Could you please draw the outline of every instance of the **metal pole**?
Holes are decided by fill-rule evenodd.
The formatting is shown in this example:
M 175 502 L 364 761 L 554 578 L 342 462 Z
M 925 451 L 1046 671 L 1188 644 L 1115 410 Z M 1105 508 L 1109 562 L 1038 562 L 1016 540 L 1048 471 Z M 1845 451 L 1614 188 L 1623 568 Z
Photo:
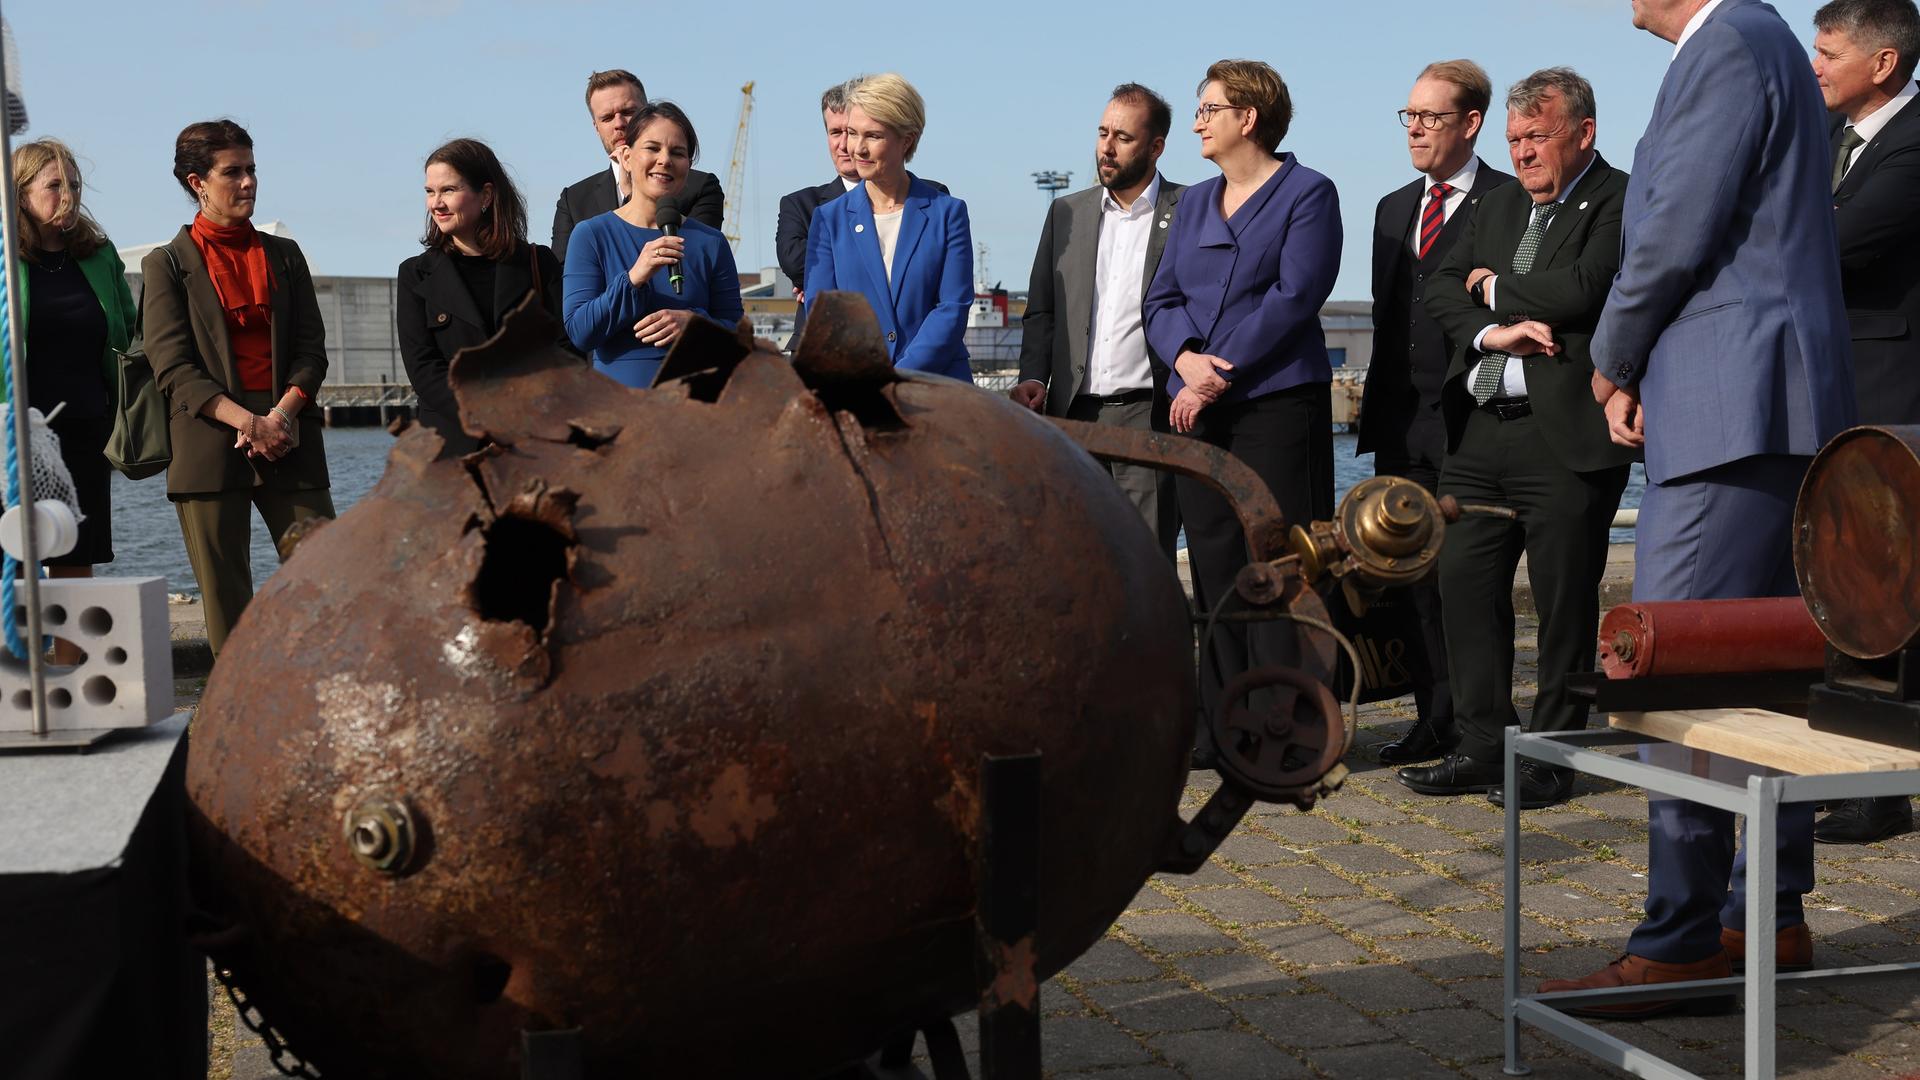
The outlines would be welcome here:
M 1504 911 L 1503 971 L 1504 981 L 1503 1034 L 1505 1058 L 1503 1072 L 1510 1076 L 1525 1076 L 1533 1071 L 1521 1059 L 1517 1000 L 1519 996 L 1520 906 L 1520 859 L 1519 850 L 1520 790 L 1516 741 L 1520 733 L 1518 726 L 1508 726 L 1504 732 Z
M 1750 1080 L 1773 1080 L 1776 1074 L 1775 1016 L 1776 996 L 1776 941 L 1778 862 L 1778 823 L 1782 778 L 1755 776 L 1748 777 L 1750 808 L 1747 815 L 1745 844 L 1746 858 L 1745 1075 Z
M 35 529 L 31 458 L 31 428 L 27 413 L 28 379 L 23 336 L 23 312 L 20 302 L 17 224 L 17 199 L 13 172 L 10 121 L 0 118 L 0 232 L 4 233 L 4 269 L 8 304 L 13 394 L 11 413 L 18 450 L 20 481 L 21 558 L 27 626 L 26 647 L 32 698 L 32 734 L 41 738 L 49 732 L 45 694 L 45 658 L 41 646 L 43 630 L 40 602 L 38 550 Z M 5 51 L 0 49 L 0 88 L 5 86 Z M 14 612 L 5 612 L 4 618 L 14 619 Z

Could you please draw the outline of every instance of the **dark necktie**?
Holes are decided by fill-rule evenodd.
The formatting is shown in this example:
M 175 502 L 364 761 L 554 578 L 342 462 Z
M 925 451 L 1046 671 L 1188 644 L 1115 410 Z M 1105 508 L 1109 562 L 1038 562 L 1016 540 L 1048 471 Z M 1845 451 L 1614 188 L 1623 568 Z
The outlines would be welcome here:
M 1513 261 L 1513 273 L 1524 275 L 1530 271 L 1542 239 L 1560 203 L 1545 203 L 1537 206 L 1516 250 Z M 1485 354 L 1479 365 L 1471 390 L 1476 403 L 1483 405 L 1501 392 L 1503 384 L 1505 367 L 1510 354 L 1502 352 L 1490 352 Z
M 1837 192 L 1845 178 L 1853 152 L 1866 141 L 1860 136 L 1855 127 L 1848 125 L 1844 130 L 1835 159 L 1832 174 L 1831 191 Z
M 1421 217 L 1418 253 L 1420 259 L 1426 258 L 1444 225 L 1444 202 L 1453 190 L 1449 184 L 1437 183 L 1431 186 L 1428 201 Z

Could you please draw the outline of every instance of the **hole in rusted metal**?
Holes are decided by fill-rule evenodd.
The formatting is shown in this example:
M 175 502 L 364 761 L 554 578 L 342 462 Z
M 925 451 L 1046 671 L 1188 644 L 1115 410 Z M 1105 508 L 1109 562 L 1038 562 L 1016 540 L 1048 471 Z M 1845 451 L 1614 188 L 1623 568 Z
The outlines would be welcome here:
M 867 431 L 901 431 L 907 426 L 894 402 L 883 390 L 885 384 L 859 384 L 839 383 L 819 387 L 815 392 L 821 402 L 830 412 L 847 412 Z
M 527 625 L 542 636 L 548 628 L 556 583 L 568 576 L 568 551 L 574 541 L 545 523 L 516 516 L 502 516 L 484 529 L 484 556 L 472 589 L 476 608 L 483 618 L 494 621 L 517 621 Z
M 571 420 L 568 425 L 569 433 L 566 441 L 570 444 L 584 449 L 596 451 L 613 442 L 619 433 L 619 428 L 607 433 L 592 431 Z
M 492 1004 L 500 999 L 512 974 L 512 964 L 490 954 L 480 953 L 475 956 L 471 976 L 471 988 L 474 1004 L 479 1005 Z

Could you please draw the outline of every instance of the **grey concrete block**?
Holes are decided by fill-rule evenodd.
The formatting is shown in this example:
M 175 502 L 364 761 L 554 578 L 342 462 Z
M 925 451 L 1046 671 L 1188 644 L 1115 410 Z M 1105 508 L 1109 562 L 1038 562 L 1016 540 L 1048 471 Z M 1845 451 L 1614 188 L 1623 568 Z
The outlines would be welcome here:
M 1287 993 L 1299 990 L 1300 982 L 1264 958 L 1242 952 L 1224 955 L 1207 955 L 1187 957 L 1174 961 L 1176 967 L 1211 993 L 1225 997 L 1258 996 Z
M 1236 1031 L 1213 1031 L 1161 1035 L 1150 1040 L 1150 1045 L 1188 1076 L 1208 1080 L 1295 1080 L 1313 1075 L 1301 1061 L 1252 1034 Z
M 1390 1032 L 1358 1011 L 1322 993 L 1233 1002 L 1232 1007 L 1248 1024 L 1295 1051 L 1384 1041 L 1392 1037 Z
M 1193 916 L 1176 912 L 1169 913 L 1127 914 L 1118 919 L 1117 925 L 1137 937 L 1148 947 L 1161 953 L 1178 954 L 1214 950 L 1227 950 L 1236 947 L 1236 942 Z
M 1122 1025 L 1134 1031 L 1149 1034 L 1227 1027 L 1233 1023 L 1233 1016 L 1223 1007 L 1178 981 L 1167 979 L 1151 982 L 1101 984 L 1088 989 L 1088 995 Z

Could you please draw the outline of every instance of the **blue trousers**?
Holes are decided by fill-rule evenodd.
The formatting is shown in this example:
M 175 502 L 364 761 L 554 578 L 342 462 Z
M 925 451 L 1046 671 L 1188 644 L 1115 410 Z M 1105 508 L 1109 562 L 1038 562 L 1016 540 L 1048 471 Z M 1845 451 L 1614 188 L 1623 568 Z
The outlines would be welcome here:
M 1791 520 L 1798 490 L 1811 458 L 1769 454 L 1746 458 L 1645 488 L 1636 536 L 1634 601 L 1739 598 L 1798 595 L 1791 555 Z M 1682 800 L 1649 795 L 1649 887 L 1644 920 L 1632 933 L 1627 951 L 1659 962 L 1692 963 L 1720 951 L 1719 928 L 1745 929 L 1745 844 L 1736 855 L 1733 813 Z M 1781 808 L 1778 827 L 1777 929 L 1804 922 L 1803 895 L 1813 888 L 1813 806 L 1794 804 Z

